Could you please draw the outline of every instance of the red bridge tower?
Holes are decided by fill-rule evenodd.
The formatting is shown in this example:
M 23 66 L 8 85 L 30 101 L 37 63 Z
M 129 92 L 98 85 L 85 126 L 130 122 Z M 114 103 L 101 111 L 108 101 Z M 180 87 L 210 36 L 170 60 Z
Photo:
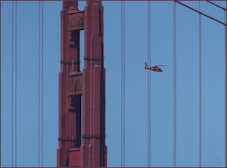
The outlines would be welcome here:
M 78 1 L 63 1 L 63 8 L 61 12 L 61 70 L 59 74 L 59 146 L 57 150 L 57 167 L 68 167 L 72 166 L 81 167 L 107 167 L 107 148 L 105 144 L 105 73 L 103 51 L 103 35 L 104 31 L 103 20 L 103 7 L 101 1 L 87 1 L 83 11 L 78 11 Z M 80 30 L 84 30 L 85 49 L 84 62 L 85 63 L 83 72 L 80 72 Z M 81 115 L 81 101 L 82 103 L 82 118 Z

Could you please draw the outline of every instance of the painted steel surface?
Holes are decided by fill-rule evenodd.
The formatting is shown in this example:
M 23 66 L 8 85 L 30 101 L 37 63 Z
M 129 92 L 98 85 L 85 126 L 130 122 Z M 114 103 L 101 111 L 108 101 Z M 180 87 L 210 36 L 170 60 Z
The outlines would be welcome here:
M 107 150 L 105 143 L 105 70 L 103 64 L 103 35 L 104 31 L 103 20 L 103 7 L 101 2 L 87 1 L 84 11 L 84 18 L 85 52 L 85 59 L 84 61 L 85 65 L 83 71 L 83 82 L 82 86 L 83 104 L 83 119 L 82 123 L 83 127 L 81 152 L 81 167 L 100 167 L 107 166 L 107 160 L 106 156 Z
M 84 11 L 78 11 L 78 1 L 68 2 L 64 1 L 61 13 L 61 70 L 59 74 L 59 146 L 57 150 L 57 167 L 69 167 L 73 166 L 80 167 L 102 167 L 107 166 L 107 148 L 105 144 L 105 69 L 103 65 L 104 61 L 103 52 L 103 7 L 101 2 L 95 1 L 87 1 Z M 84 28 L 85 46 L 84 67 L 83 72 L 80 72 L 80 57 L 79 53 L 80 33 Z M 81 119 L 81 102 L 83 103 L 82 120 Z M 81 125 L 83 131 L 81 135 Z
M 80 45 L 80 31 L 68 31 L 69 15 L 67 14 L 78 12 L 78 1 L 72 2 L 63 2 L 63 8 L 61 12 L 61 70 L 59 74 L 59 139 L 59 146 L 57 150 L 57 167 L 79 166 L 80 161 L 80 157 L 77 157 L 80 155 L 81 137 L 81 93 L 77 94 L 79 88 L 74 85 L 80 81 L 77 76 L 81 76 L 80 67 L 80 57 L 79 53 Z

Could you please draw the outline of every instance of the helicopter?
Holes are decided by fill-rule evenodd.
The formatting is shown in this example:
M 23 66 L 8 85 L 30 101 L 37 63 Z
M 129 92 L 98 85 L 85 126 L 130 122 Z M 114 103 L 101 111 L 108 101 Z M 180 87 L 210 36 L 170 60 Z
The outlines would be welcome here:
M 163 72 L 162 69 L 158 66 L 166 66 L 164 65 L 155 65 L 151 67 L 148 67 L 146 61 L 145 63 L 145 67 L 143 67 L 147 70 L 151 70 L 157 72 Z

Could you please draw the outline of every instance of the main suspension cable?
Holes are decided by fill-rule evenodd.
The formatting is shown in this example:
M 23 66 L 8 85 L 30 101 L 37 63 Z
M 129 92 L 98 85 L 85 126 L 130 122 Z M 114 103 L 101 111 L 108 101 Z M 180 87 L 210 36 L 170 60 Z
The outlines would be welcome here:
M 122 1 L 121 4 L 121 167 L 125 167 L 125 1 Z
M 209 0 L 206 1 L 213 5 L 225 11 L 227 10 L 223 7 L 217 4 L 216 4 L 213 2 Z
M 199 13 L 204 16 L 215 21 L 224 25 L 226 24 L 222 22 L 221 21 L 214 18 L 208 15 L 198 11 L 198 10 L 195 9 L 179 1 L 174 1 L 181 5 L 186 7 L 186 8 L 190 9 L 195 12 Z
M 147 99 L 147 167 L 151 167 L 151 71 L 148 71 L 148 83 L 147 90 L 148 88 Z M 149 1 L 147 1 L 147 38 L 148 56 L 148 65 L 150 68 L 151 62 L 151 15 L 150 17 L 151 13 L 150 10 L 151 6 L 151 2 Z
M 176 71 L 177 73 L 176 68 L 176 60 L 177 62 L 176 57 L 176 3 L 174 0 L 173 5 L 173 54 L 174 66 L 173 73 L 174 71 L 173 80 L 173 107 L 174 105 L 173 110 L 173 133 L 174 131 L 173 136 L 173 167 L 176 167 L 176 146 L 177 148 L 176 139 L 176 110 L 177 106 L 176 101 L 177 101 L 176 94 L 176 74 L 177 76 Z
M 199 13 L 199 167 L 203 166 L 202 165 L 202 49 L 201 32 L 201 14 Z M 199 10 L 200 12 L 200 0 L 199 2 Z

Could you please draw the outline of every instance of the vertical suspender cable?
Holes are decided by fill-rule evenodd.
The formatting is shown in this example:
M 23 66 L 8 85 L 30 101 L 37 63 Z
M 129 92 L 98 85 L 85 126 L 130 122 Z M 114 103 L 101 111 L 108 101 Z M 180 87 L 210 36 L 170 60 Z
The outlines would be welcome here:
M 39 1 L 39 25 L 38 23 L 39 27 L 39 31 L 38 44 L 38 167 L 40 167 L 40 11 L 41 1 Z
M 227 22 L 227 13 L 225 10 L 225 15 L 224 19 L 225 25 L 225 39 L 224 37 L 225 43 L 225 47 L 224 45 L 225 51 L 225 137 L 227 137 L 227 25 L 226 26 Z M 225 140 L 225 168 L 227 165 L 227 138 Z M 225 8 L 227 9 L 227 1 L 226 4 Z
M 148 71 L 148 83 L 147 90 L 148 88 L 147 99 L 147 131 L 148 131 L 147 134 L 147 167 L 151 167 L 151 71 Z M 149 1 L 147 1 L 147 35 L 148 59 L 148 65 L 150 68 L 151 62 L 151 29 L 151 14 L 150 10 L 151 6 L 151 2 Z
M 227 41 L 226 34 L 227 34 L 226 31 L 226 22 L 227 24 L 226 19 L 227 19 L 226 15 L 226 11 L 225 9 L 224 12 L 224 21 L 225 25 L 224 30 L 224 36 L 225 34 L 224 39 L 224 52 L 226 56 L 227 54 L 226 47 L 226 39 Z M 227 155 L 225 153 L 226 162 L 226 166 L 227 164 L 227 158 L 226 157 Z M 226 84 L 227 84 L 225 80 L 225 90 L 226 88 Z M 227 10 L 227 1 L 226 3 L 226 8 Z M 226 148 L 225 149 L 227 153 L 227 148 Z M 226 126 L 226 131 L 227 131 L 227 127 Z M 226 137 L 227 135 L 227 134 L 226 132 Z M 227 60 L 227 55 L 226 57 Z M 227 97 L 227 94 L 226 95 Z M 227 101 L 227 98 L 226 99 Z M 227 112 L 227 109 L 226 110 Z M 226 146 L 227 147 L 227 144 Z
M 173 85 L 173 93 L 174 91 L 173 99 L 174 103 L 173 107 L 174 105 L 173 112 L 173 129 L 174 133 L 173 138 L 173 167 L 176 167 L 176 144 L 177 146 L 176 141 L 176 104 L 177 106 L 176 101 L 177 101 L 176 94 L 176 71 L 177 73 L 176 68 L 176 3 L 174 0 L 173 5 L 173 52 L 174 66 Z
M 201 14 L 199 14 L 199 167 L 203 166 L 202 165 L 202 49 L 201 51 L 202 46 L 200 45 L 202 45 L 201 36 Z M 199 2 L 199 12 L 200 10 L 200 0 Z
M 1 37 L 0 39 L 0 123 L 1 121 Z M 1 0 L 0 2 L 0 18 L 1 16 Z M 1 21 L 0 23 L 0 35 L 1 33 Z M 1 133 L 0 135 L 0 145 L 1 143 Z M 2 167 L 1 164 L 1 158 L 0 161 L 0 167 Z M 0 151 L 0 159 L 1 157 L 1 149 Z M 0 131 L 1 129 L 1 123 L 0 125 Z
M 16 3 L 15 6 L 16 4 L 15 15 L 15 167 L 17 167 L 17 1 L 14 3 Z
M 11 99 L 12 103 L 11 118 L 12 122 L 12 167 L 14 166 L 13 161 L 14 163 L 14 1 L 12 1 L 12 87 L 11 85 L 12 93 L 12 101 Z
M 43 167 L 43 36 L 44 38 L 43 31 L 43 26 L 44 20 L 43 22 L 44 16 L 43 16 L 44 14 L 43 9 L 44 5 L 44 1 L 42 1 L 42 72 L 41 76 L 42 76 L 41 93 L 41 106 L 42 104 L 41 109 L 42 116 L 41 121 L 41 127 L 42 125 L 41 132 L 41 167 Z
M 122 1 L 121 4 L 121 167 L 125 167 L 125 1 Z

